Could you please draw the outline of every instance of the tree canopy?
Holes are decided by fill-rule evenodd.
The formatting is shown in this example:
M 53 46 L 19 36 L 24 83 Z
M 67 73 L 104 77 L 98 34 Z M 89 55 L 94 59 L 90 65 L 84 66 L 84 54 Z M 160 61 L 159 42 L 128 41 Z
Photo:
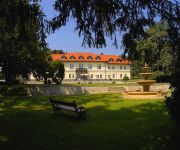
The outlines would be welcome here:
M 45 34 L 45 23 L 43 17 L 44 16 L 37 1 L 33 0 L 7 0 L 1 2 L 0 9 L 0 64 L 2 67 L 3 74 L 5 78 L 7 84 L 12 84 L 18 75 L 21 75 L 26 78 L 31 71 L 37 67 L 35 63 L 38 60 L 36 56 L 46 51 Z
M 167 77 L 171 75 L 172 73 L 172 67 L 174 62 L 173 59 L 175 57 L 173 53 L 172 46 L 167 32 L 168 28 L 168 26 L 164 23 L 160 22 L 162 23 L 158 23 L 152 26 L 146 30 L 146 37 L 143 39 L 137 40 L 135 49 L 137 50 L 138 56 L 137 58 L 134 58 L 132 67 L 132 72 L 137 75 L 138 74 L 140 70 L 139 68 L 142 68 L 145 63 L 149 63 L 148 64 L 155 73 L 156 71 L 156 76 L 159 77 Z M 134 61 L 137 60 L 139 61 Z

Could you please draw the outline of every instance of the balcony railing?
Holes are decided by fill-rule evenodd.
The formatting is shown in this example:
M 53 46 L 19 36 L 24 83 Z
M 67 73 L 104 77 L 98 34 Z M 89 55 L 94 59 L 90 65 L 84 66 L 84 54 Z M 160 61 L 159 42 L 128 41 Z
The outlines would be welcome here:
M 76 72 L 87 72 L 87 68 L 76 68 Z

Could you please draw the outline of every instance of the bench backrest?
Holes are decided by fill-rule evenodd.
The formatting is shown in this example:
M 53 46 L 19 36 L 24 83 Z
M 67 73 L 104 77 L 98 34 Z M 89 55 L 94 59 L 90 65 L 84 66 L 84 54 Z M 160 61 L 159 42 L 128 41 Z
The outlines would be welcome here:
M 66 102 L 62 101 L 54 100 L 51 98 L 50 97 L 50 101 L 54 108 L 55 107 L 59 107 L 64 109 L 75 110 L 76 110 L 77 104 L 76 105 L 75 101 L 71 102 Z

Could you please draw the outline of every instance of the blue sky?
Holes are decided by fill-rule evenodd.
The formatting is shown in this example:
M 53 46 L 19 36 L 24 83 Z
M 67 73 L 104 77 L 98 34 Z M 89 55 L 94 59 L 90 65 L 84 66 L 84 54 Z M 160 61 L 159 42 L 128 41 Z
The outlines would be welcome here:
M 83 45 L 82 47 L 82 37 L 79 37 L 77 32 L 74 32 L 75 24 L 74 20 L 71 19 L 67 24 L 65 27 L 63 27 L 54 33 L 49 35 L 48 36 L 46 41 L 47 41 L 49 48 L 54 49 L 61 49 L 66 52 L 90 52 L 97 53 L 112 54 L 119 55 L 123 53 L 123 50 L 120 48 L 116 49 L 112 44 L 113 41 L 109 40 L 111 39 L 107 39 L 107 46 L 104 48 L 100 49 L 94 48 L 89 48 L 87 45 L 85 49 Z M 42 0 L 41 5 L 44 12 L 48 19 L 49 19 L 56 16 L 56 12 L 53 9 L 53 5 L 55 0 Z

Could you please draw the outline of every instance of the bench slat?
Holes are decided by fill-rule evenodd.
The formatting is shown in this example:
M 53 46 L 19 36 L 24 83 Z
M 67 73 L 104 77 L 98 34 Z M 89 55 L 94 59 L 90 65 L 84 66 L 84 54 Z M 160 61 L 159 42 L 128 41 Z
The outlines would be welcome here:
M 60 108 L 69 110 L 76 111 L 75 107 L 68 106 L 64 105 L 58 105 L 59 108 L 60 106 Z

